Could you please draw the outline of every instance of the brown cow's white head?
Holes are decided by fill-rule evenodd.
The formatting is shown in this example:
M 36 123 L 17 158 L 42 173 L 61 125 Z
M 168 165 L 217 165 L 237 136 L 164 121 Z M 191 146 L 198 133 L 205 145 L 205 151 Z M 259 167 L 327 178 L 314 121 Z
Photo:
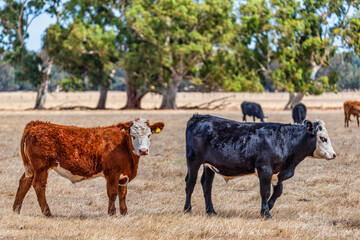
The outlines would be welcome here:
M 314 159 L 315 158 L 322 158 L 327 160 L 331 160 L 335 158 L 336 154 L 331 144 L 331 140 L 330 139 L 327 131 L 325 127 L 325 123 L 321 120 L 316 120 L 313 124 L 309 121 L 305 120 L 304 124 L 305 123 L 307 123 L 309 128 L 309 122 L 311 123 L 311 127 L 313 127 L 314 134 L 316 135 L 316 148 L 313 154 Z
M 149 152 L 150 144 L 150 139 L 152 134 L 156 134 L 160 132 L 163 128 L 164 127 L 164 123 L 162 122 L 158 122 L 152 125 L 149 124 L 148 120 L 139 118 L 131 122 L 125 123 L 123 128 L 130 132 L 129 133 L 131 138 L 131 141 L 134 148 L 134 153 L 137 155 L 148 155 L 150 151 Z

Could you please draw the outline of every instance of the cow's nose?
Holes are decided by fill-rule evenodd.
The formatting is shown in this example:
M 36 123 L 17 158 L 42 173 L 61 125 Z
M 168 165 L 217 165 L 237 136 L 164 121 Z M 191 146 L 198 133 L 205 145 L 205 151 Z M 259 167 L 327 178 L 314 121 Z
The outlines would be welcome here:
M 148 149 L 144 148 L 140 148 L 142 149 L 139 149 L 139 154 L 142 155 L 148 155 L 148 151 L 149 153 Z
M 334 152 L 333 157 L 334 158 L 336 158 L 336 154 Z

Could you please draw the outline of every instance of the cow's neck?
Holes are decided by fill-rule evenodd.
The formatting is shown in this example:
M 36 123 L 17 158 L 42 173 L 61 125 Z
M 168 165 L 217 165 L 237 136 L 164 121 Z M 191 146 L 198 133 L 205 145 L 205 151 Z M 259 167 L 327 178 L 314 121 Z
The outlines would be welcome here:
M 307 157 L 312 155 L 316 148 L 316 136 L 311 136 L 308 132 L 307 134 L 306 127 L 298 136 L 297 141 L 293 141 L 297 143 L 295 145 L 291 146 L 293 150 L 293 156 L 291 156 L 292 160 L 294 166 L 296 166 Z
M 129 151 L 131 166 L 131 176 L 129 176 L 129 181 L 131 181 L 137 174 L 137 170 L 140 157 L 140 156 L 135 153 L 135 150 L 132 144 L 131 138 L 129 134 L 126 138 L 127 139 L 126 144 L 127 142 L 127 148 Z

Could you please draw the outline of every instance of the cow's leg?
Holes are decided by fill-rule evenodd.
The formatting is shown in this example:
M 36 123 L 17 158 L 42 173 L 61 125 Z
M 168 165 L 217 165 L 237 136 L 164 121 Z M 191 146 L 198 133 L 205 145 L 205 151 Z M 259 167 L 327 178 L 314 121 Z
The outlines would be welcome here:
M 283 186 L 282 181 L 283 181 L 290 178 L 294 175 L 294 169 L 290 169 L 288 170 L 280 173 L 279 172 L 277 185 L 273 187 L 273 193 L 271 197 L 268 202 L 269 210 L 271 210 L 272 209 L 277 198 L 281 196 L 283 190 Z
M 256 120 L 254 115 L 253 118 L 253 122 L 257 121 Z
M 357 124 L 359 128 L 359 116 L 357 116 Z
M 37 196 L 38 202 L 42 212 L 45 216 L 50 217 L 51 215 L 51 213 L 48 205 L 46 200 L 45 193 L 47 180 L 48 174 L 47 169 L 44 170 L 40 172 L 35 172 L 34 177 L 32 184 L 35 190 Z
M 347 127 L 347 114 L 345 112 L 344 116 L 345 114 L 344 121 L 344 127 Z
M 127 186 L 122 186 L 119 184 L 118 188 L 118 192 L 120 208 L 120 212 L 122 215 L 126 215 L 127 213 L 126 198 L 127 190 Z
M 203 174 L 201 178 L 201 182 L 204 194 L 205 201 L 206 207 L 206 213 L 213 214 L 217 214 L 214 209 L 211 197 L 212 187 L 213 182 L 215 173 L 210 169 L 208 167 L 204 166 L 204 169 Z
M 276 186 L 273 186 L 273 193 L 271 197 L 268 202 L 269 210 L 271 210 L 272 209 L 277 198 L 281 196 L 283 190 L 283 186 L 282 182 L 278 182 Z
M 32 184 L 33 178 L 33 176 L 30 176 L 26 177 L 24 173 L 20 179 L 19 182 L 19 186 L 16 195 L 15 200 L 13 206 L 13 211 L 18 213 L 19 215 L 22 205 L 23 201 Z
M 115 176 L 108 176 L 106 177 L 107 183 L 107 193 L 109 201 L 108 208 L 108 212 L 109 216 L 115 216 L 116 214 L 116 209 L 115 204 L 116 198 L 118 194 L 118 186 L 119 177 L 116 178 Z
M 198 174 L 198 170 L 199 170 L 201 164 L 199 164 L 195 161 L 188 160 L 188 171 L 185 179 L 186 185 L 185 191 L 186 193 L 186 200 L 184 208 L 184 212 L 190 212 L 191 210 L 191 196 L 193 192 L 196 182 Z M 190 161 L 190 165 L 189 163 Z
M 246 122 L 246 116 L 247 115 L 243 114 L 243 122 Z
M 268 200 L 270 196 L 271 186 L 272 171 L 266 167 L 262 167 L 264 168 L 257 168 L 259 178 L 260 182 L 260 191 L 262 203 L 261 204 L 261 216 L 265 216 L 266 219 L 270 219 L 272 218 L 269 211 Z

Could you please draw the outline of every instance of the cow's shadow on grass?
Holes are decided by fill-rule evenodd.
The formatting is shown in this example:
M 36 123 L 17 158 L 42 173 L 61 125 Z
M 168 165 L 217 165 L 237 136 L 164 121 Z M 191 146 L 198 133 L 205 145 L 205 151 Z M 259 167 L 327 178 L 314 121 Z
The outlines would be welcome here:
M 260 217 L 260 212 L 254 211 L 244 211 L 237 209 L 226 209 L 224 210 L 217 210 L 217 215 L 212 214 L 208 214 L 204 212 L 200 212 L 196 211 L 196 212 L 183 213 L 186 217 L 186 215 L 190 216 L 194 216 L 198 217 L 201 216 L 208 218 L 230 219 L 242 219 L 253 220 L 262 219 L 261 215 Z

